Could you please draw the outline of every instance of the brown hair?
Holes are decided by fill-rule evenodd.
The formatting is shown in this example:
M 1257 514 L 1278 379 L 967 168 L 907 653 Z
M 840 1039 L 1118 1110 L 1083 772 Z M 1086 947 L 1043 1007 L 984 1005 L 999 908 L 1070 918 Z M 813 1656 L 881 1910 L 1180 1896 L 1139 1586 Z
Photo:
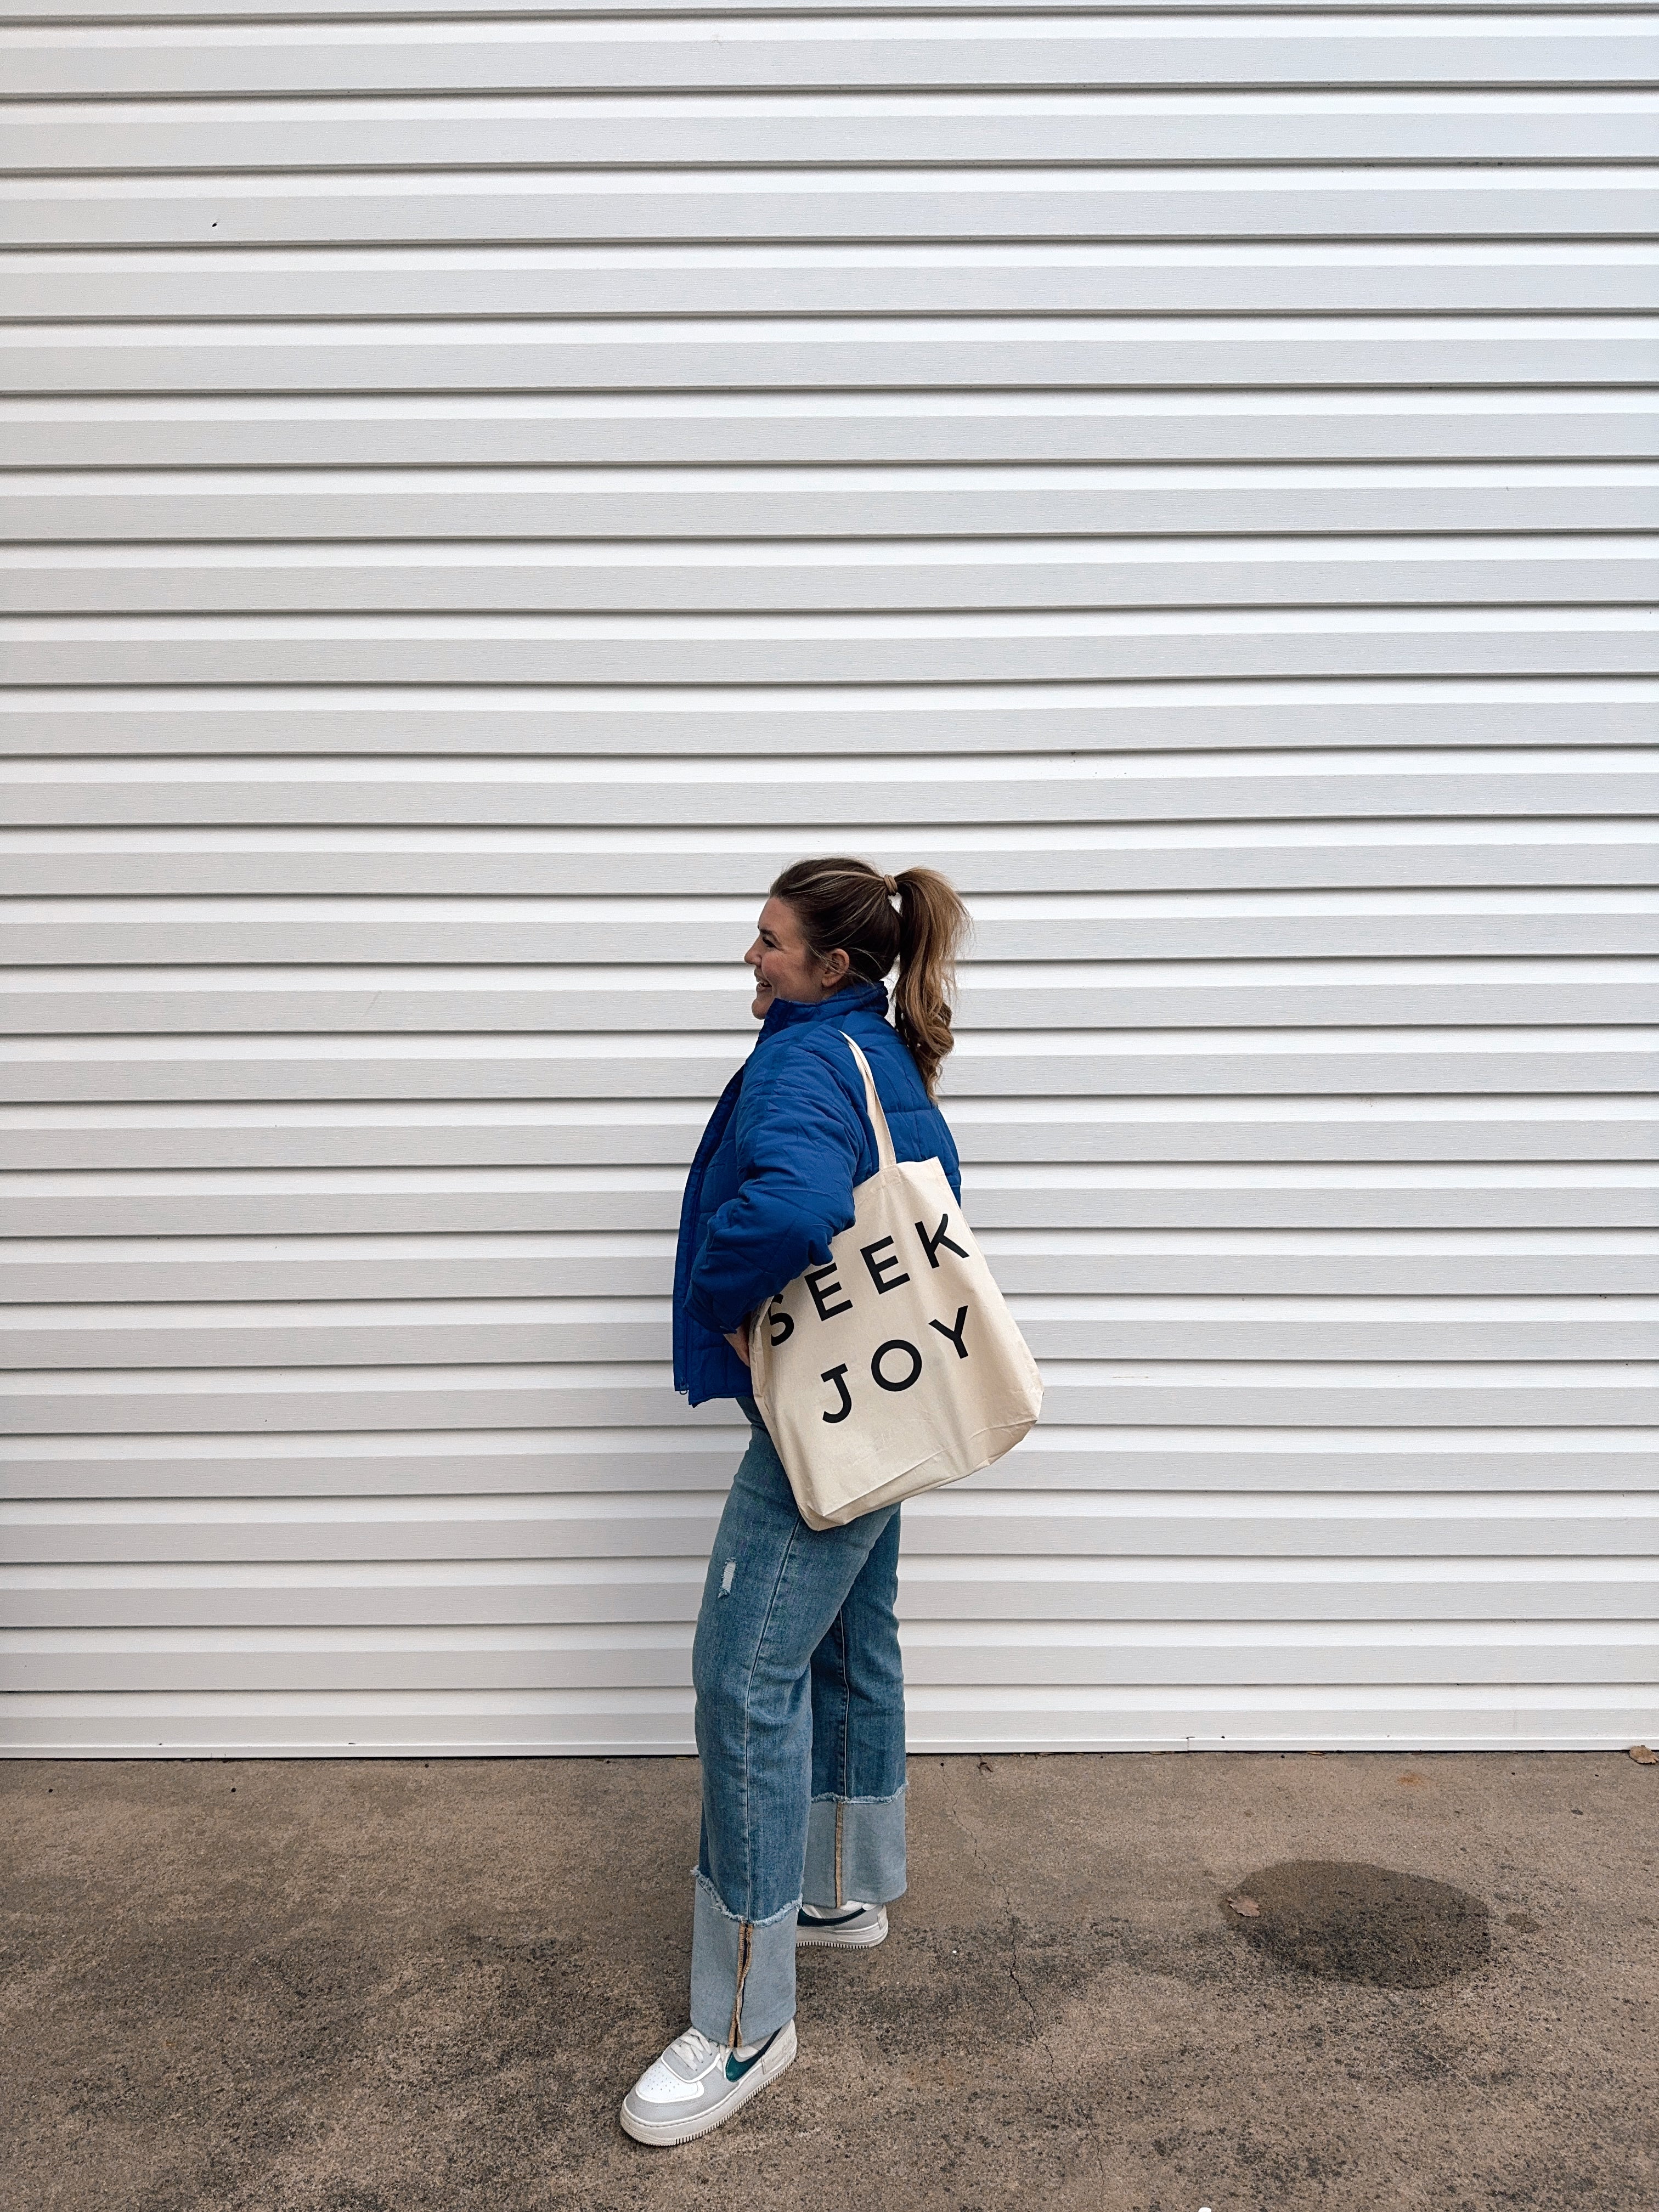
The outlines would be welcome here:
M 825 858 L 800 860 L 784 871 L 770 886 L 770 895 L 786 902 L 796 914 L 808 949 L 819 959 L 844 949 L 851 964 L 849 981 L 879 982 L 897 960 L 900 969 L 893 996 L 894 1024 L 915 1059 L 930 1097 L 935 1092 L 940 1065 L 953 1048 L 951 995 L 955 992 L 955 959 L 971 924 L 968 911 L 951 882 L 935 870 L 916 866 L 887 877 L 859 859 Z

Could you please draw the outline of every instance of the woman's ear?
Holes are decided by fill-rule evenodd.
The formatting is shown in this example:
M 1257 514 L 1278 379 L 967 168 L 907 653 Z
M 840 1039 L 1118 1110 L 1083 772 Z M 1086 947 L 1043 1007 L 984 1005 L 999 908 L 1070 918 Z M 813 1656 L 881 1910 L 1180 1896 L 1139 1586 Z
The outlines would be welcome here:
M 837 948 L 825 957 L 823 973 L 826 995 L 832 994 L 840 989 L 846 981 L 851 971 L 850 957 L 844 949 Z

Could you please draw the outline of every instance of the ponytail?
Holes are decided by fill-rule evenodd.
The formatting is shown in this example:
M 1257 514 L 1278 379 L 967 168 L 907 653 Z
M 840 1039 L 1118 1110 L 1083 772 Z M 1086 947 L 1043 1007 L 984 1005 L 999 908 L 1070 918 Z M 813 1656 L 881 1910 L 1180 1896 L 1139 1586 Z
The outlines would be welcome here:
M 935 870 L 920 867 L 902 871 L 895 880 L 899 904 L 899 974 L 894 994 L 894 1022 L 915 1060 L 930 1097 L 935 1093 L 940 1066 L 953 1048 L 952 1006 L 956 990 L 956 959 L 970 923 L 967 909 L 949 880 Z
M 819 958 L 842 949 L 849 957 L 849 981 L 879 982 L 897 960 L 900 969 L 893 996 L 894 1024 L 915 1060 L 930 1097 L 935 1093 L 940 1066 L 954 1045 L 951 1022 L 957 956 L 971 925 L 968 909 L 946 877 L 926 866 L 907 869 L 896 877 L 884 876 L 860 860 L 831 858 L 797 862 L 774 881 L 770 893 L 793 908 L 809 949 Z

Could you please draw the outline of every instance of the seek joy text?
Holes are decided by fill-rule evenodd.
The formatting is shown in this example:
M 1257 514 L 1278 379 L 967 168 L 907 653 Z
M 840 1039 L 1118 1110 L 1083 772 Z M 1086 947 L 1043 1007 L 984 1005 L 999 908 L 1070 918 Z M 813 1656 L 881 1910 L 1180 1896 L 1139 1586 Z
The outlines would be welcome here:
M 871 1378 L 884 1392 L 898 1393 L 910 1389 L 920 1377 L 924 1365 L 922 1350 L 906 1338 L 896 1337 L 879 1344 L 869 1359 Z M 818 1322 L 824 1324 L 854 1310 L 854 1302 L 838 1278 L 842 1261 L 833 1261 L 806 1271 L 803 1279 Z M 911 1281 L 891 1234 L 857 1248 L 878 1297 Z M 947 1211 L 931 1234 L 922 1220 L 914 1224 L 921 1250 L 932 1271 L 939 1270 L 941 1249 L 965 1260 L 969 1254 L 949 1235 L 950 1216 Z M 820 1379 L 834 1387 L 836 1402 L 820 1416 L 825 1424 L 836 1425 L 853 1413 L 854 1399 L 847 1380 L 849 1363 L 842 1362 L 823 1371 Z M 951 1322 L 933 1318 L 927 1326 L 953 1347 L 958 1360 L 969 1358 L 965 1335 L 969 1306 L 959 1306 Z M 783 1305 L 784 1292 L 774 1298 L 769 1316 L 770 1345 L 776 1348 L 795 1334 L 795 1318 Z

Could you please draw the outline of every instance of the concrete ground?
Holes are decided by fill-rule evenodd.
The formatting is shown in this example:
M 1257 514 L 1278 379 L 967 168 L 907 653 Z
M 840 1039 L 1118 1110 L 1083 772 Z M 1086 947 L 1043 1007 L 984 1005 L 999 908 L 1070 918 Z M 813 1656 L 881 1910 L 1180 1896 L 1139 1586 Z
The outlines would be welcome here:
M 1659 2205 L 1659 1770 L 1617 1753 L 1391 1757 L 1231 1754 L 912 1759 L 912 1887 L 880 1951 L 802 1959 L 798 2063 L 723 2131 L 678 2152 L 641 2149 L 615 2124 L 622 2090 L 683 2021 L 698 1778 L 690 1761 L 14 1764 L 0 1769 L 6 1864 L 3 2201 L 11 2212 L 510 2212 L 738 2206 L 744 2212 L 1076 2207 L 1099 2212 L 1650 2211 Z M 1389 1870 L 1376 1874 L 1270 1869 L 1310 1860 Z

